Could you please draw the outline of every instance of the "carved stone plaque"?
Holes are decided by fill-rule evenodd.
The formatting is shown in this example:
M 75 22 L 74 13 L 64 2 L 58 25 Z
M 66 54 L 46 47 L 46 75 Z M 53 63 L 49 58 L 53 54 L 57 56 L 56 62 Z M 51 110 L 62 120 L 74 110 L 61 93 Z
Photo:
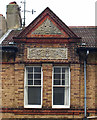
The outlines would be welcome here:
M 30 59 L 43 59 L 41 60 L 46 59 L 67 59 L 67 53 L 68 49 L 66 48 L 28 48 L 27 58 Z

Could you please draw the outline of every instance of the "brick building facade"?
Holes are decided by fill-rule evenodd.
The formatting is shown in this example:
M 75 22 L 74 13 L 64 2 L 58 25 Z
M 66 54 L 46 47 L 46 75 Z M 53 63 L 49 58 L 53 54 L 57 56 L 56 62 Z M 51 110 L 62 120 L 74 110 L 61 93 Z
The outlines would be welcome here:
M 47 7 L 36 19 L 23 30 L 14 30 L 10 31 L 9 35 L 1 42 L 2 48 L 2 69 L 1 73 L 2 83 L 2 110 L 1 108 L 2 116 L 2 120 L 9 119 L 52 119 L 82 119 L 85 117 L 97 116 L 97 56 L 97 52 L 96 35 L 97 27 L 69 27 L 64 23 Z M 85 79 L 86 74 L 86 88 L 87 96 L 85 97 L 85 90 L 84 91 L 85 85 L 84 83 Z M 85 98 L 87 102 L 85 110 L 84 101 Z M 84 115 L 86 109 L 86 116 Z M 86 63 L 86 68 L 85 65 L 85 61 Z

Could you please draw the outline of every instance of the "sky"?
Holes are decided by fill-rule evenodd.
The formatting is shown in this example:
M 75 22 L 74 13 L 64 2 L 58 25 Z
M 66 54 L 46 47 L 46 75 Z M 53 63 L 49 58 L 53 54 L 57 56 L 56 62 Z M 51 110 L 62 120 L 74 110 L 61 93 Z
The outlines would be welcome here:
M 95 26 L 95 4 L 96 0 L 26 0 L 26 10 L 28 11 L 32 11 L 32 9 L 35 11 L 33 15 L 31 12 L 26 12 L 26 26 L 32 22 L 46 7 L 48 7 L 63 21 L 66 25 L 71 26 Z M 23 8 L 24 4 L 20 2 L 24 2 L 24 0 L 1 0 L 0 3 L 0 14 L 3 14 L 6 18 L 6 5 L 7 5 L 11 2 L 16 1 L 17 3 L 21 8 L 21 14 L 23 19 Z

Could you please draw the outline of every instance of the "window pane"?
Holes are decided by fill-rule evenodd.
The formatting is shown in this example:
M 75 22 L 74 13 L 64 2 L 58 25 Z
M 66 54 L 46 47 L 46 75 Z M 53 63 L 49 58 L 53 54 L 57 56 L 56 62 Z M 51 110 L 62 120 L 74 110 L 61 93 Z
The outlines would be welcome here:
M 62 68 L 62 73 L 65 73 L 65 68 Z
M 62 74 L 62 79 L 65 80 L 65 74 Z
M 33 67 L 27 67 L 28 72 L 33 72 Z
M 33 80 L 33 74 L 28 74 L 28 79 Z
M 41 80 L 34 80 L 34 85 L 41 85 Z
M 62 80 L 62 85 L 65 85 L 65 80 Z
M 33 85 L 33 81 L 32 80 L 28 80 L 28 85 Z
M 39 87 L 28 87 L 28 104 L 31 105 L 41 105 L 41 88 Z
M 53 104 L 56 105 L 64 105 L 65 100 L 64 99 L 65 91 L 64 87 L 59 88 L 61 87 L 56 88 L 58 87 L 54 87 L 53 90 Z
M 41 67 L 34 67 L 34 72 L 39 72 L 40 74 L 41 70 Z
M 59 74 L 54 74 L 54 79 L 61 79 L 61 75 Z
M 54 80 L 54 85 L 60 85 L 60 80 Z
M 54 68 L 54 73 L 60 73 L 61 72 L 61 68 Z
M 34 79 L 41 79 L 41 74 L 34 74 Z

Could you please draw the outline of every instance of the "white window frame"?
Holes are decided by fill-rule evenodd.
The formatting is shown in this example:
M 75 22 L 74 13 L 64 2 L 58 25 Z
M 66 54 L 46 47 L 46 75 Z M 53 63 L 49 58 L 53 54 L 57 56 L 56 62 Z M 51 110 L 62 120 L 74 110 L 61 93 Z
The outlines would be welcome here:
M 53 66 L 52 75 L 52 108 L 70 108 L 70 72 L 70 67 L 66 66 Z M 58 87 L 58 86 L 61 87 L 61 85 L 53 85 L 54 77 L 53 78 L 54 72 L 54 67 L 60 68 L 58 67 L 64 68 L 68 68 L 69 70 L 69 86 L 68 84 L 69 90 L 69 103 L 68 101 L 69 104 L 67 105 L 53 105 L 53 86 Z M 62 86 L 63 86 L 63 85 L 62 84 Z M 64 86 L 65 88 L 65 85 Z
M 25 70 L 24 79 L 24 108 L 42 108 L 43 94 L 43 77 L 42 66 L 25 66 Z M 27 79 L 27 75 L 26 77 L 27 73 L 26 67 L 27 68 L 28 67 L 41 67 L 41 85 L 39 85 L 41 88 L 41 105 L 28 105 L 28 99 L 27 86 L 39 86 L 37 85 L 26 85 Z

